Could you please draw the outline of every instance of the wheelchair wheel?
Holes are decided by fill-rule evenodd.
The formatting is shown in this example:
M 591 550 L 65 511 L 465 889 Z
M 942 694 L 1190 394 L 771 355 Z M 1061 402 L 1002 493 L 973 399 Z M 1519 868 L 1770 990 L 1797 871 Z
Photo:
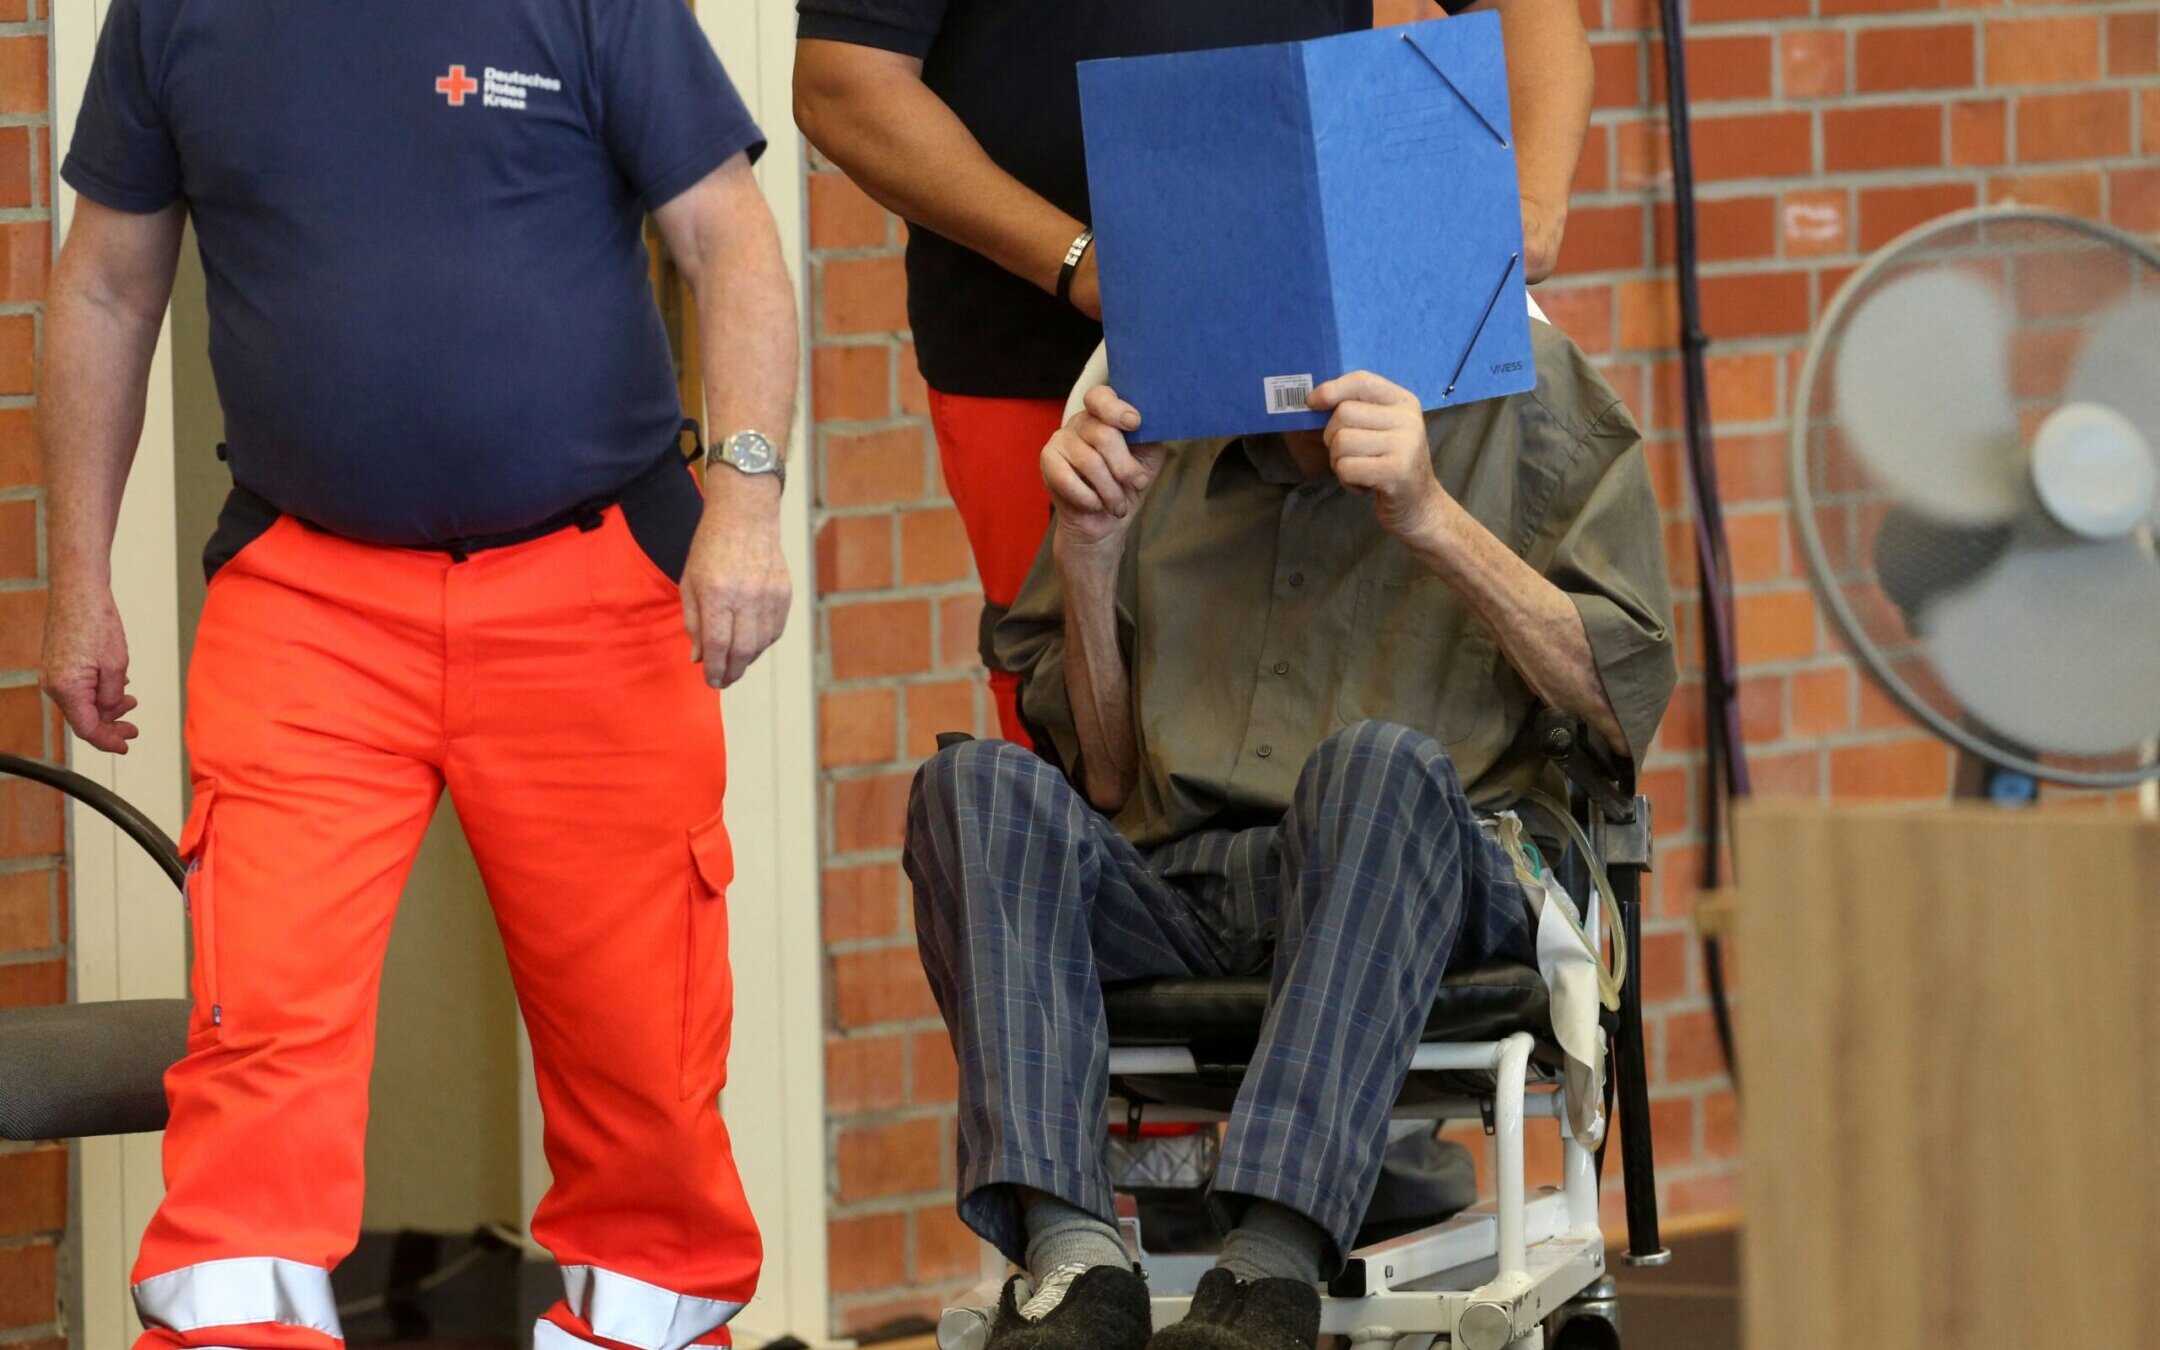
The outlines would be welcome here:
M 1620 1350 L 1621 1342 L 1617 1325 L 1603 1315 L 1585 1312 L 1570 1318 L 1548 1331 L 1548 1350 Z

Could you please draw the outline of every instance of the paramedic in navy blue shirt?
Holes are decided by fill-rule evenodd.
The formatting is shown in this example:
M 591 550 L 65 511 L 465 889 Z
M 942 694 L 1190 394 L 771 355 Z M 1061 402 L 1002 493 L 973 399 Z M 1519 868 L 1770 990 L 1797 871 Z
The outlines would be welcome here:
M 909 319 L 947 485 L 965 527 L 989 607 L 984 631 L 1017 595 L 1047 531 L 1050 505 L 1037 457 L 1062 422 L 1066 395 L 1102 334 L 1075 66 L 1082 60 L 1311 39 L 1373 25 L 1374 0 L 798 0 L 795 116 L 806 137 L 874 199 L 911 223 L 906 257 Z M 1447 11 L 1497 8 L 1506 43 L 1529 280 L 1542 281 L 1556 261 L 1592 97 L 1591 57 L 1576 0 L 1442 0 Z M 1025 741 L 1014 701 L 1018 678 L 991 665 L 990 678 L 1005 735 Z
M 780 634 L 792 596 L 777 525 L 799 350 L 796 315 L 774 225 L 750 171 L 764 141 L 683 0 L 383 0 L 113 0 L 62 176 L 80 196 L 48 293 L 38 421 L 49 481 L 50 601 L 42 682 L 79 737 L 116 754 L 132 739 L 125 639 L 110 587 L 110 550 L 185 223 L 193 220 L 208 283 L 209 337 L 235 484 L 204 559 L 212 581 L 191 663 L 186 734 L 194 793 L 185 832 L 194 1002 L 186 1057 L 167 1075 L 166 1197 L 145 1234 L 133 1281 L 147 1349 L 334 1350 L 343 1339 L 328 1274 L 357 1237 L 374 1003 L 384 945 L 407 870 L 443 791 L 450 793 L 488 887 L 534 1048 L 553 1184 L 531 1227 L 562 1265 L 567 1293 L 534 1332 L 543 1350 L 625 1343 L 661 1350 L 717 1341 L 755 1287 L 761 1252 L 717 1107 L 732 1009 L 724 910 L 733 863 L 721 810 L 726 775 L 719 695 Z M 683 410 L 642 242 L 649 213 L 696 294 L 711 452 L 701 489 L 680 449 Z

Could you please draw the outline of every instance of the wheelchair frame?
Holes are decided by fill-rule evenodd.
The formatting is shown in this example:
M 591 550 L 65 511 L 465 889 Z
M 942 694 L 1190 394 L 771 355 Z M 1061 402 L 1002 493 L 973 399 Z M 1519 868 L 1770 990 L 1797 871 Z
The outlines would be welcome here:
M 1600 1222 L 1599 1183 L 1602 1153 L 1573 1138 L 1568 1128 L 1564 1085 L 1532 1064 L 1533 1035 L 1519 1031 L 1494 1041 L 1424 1043 L 1414 1052 L 1410 1072 L 1463 1071 L 1492 1075 L 1491 1091 L 1395 1106 L 1393 1119 L 1485 1118 L 1493 1141 L 1494 1198 L 1427 1228 L 1356 1250 L 1322 1301 L 1321 1334 L 1346 1336 L 1355 1347 L 1427 1350 L 1441 1340 L 1460 1350 L 1537 1350 L 1541 1347 L 1618 1347 L 1618 1310 Z M 1631 1266 L 1661 1266 L 1671 1258 L 1659 1239 L 1640 994 L 1641 877 L 1652 861 L 1649 801 L 1635 793 L 1633 767 L 1604 753 L 1579 718 L 1546 708 L 1524 730 L 1568 779 L 1576 811 L 1606 867 L 1620 914 L 1628 965 L 1617 1014 L 1607 1014 L 1608 1072 L 1620 1140 Z M 1157 1327 L 1180 1321 L 1212 1257 L 1149 1252 L 1137 1219 L 1126 1217 L 1120 1223 L 1149 1287 Z M 986 1244 L 982 1283 L 940 1321 L 939 1350 L 979 1350 L 1005 1275 L 1004 1259 Z M 1113 1047 L 1109 1055 L 1110 1078 L 1196 1076 L 1201 1068 L 1187 1047 Z M 1525 1128 L 1531 1118 L 1551 1118 L 1562 1137 L 1563 1185 L 1529 1196 L 1525 1171 Z M 1126 1102 L 1132 1119 L 1164 1124 L 1220 1122 L 1222 1112 Z
M 1521 1031 L 1491 1042 L 1430 1042 L 1417 1047 L 1411 1072 L 1464 1071 L 1492 1074 L 1492 1095 L 1443 1097 L 1393 1108 L 1395 1119 L 1477 1118 L 1490 1107 L 1496 1197 L 1434 1226 L 1356 1250 L 1330 1285 L 1322 1307 L 1322 1331 L 1362 1344 L 1447 1337 L 1470 1350 L 1534 1344 L 1522 1339 L 1605 1274 L 1595 1155 L 1567 1132 L 1563 1086 L 1532 1067 L 1533 1036 Z M 1150 1253 L 1137 1221 L 1125 1219 L 1127 1238 L 1148 1278 L 1157 1326 L 1182 1319 L 1194 1288 L 1213 1258 Z M 1525 1178 L 1525 1131 L 1530 1117 L 1552 1118 L 1563 1139 L 1563 1186 L 1531 1198 Z M 1179 1048 L 1137 1047 L 1111 1050 L 1110 1073 L 1155 1078 L 1199 1073 L 1191 1052 Z M 1144 1117 L 1154 1123 L 1212 1123 L 1223 1118 L 1213 1111 L 1147 1106 Z M 1445 1288 L 1420 1287 L 1445 1279 Z

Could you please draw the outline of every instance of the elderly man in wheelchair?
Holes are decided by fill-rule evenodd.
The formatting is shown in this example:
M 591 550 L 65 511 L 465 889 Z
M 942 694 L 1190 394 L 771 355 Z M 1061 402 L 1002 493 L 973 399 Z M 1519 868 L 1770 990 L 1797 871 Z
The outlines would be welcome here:
M 1538 967 L 1570 943 L 1593 971 L 1599 916 L 1554 925 L 1541 852 L 1572 829 L 1495 811 L 1568 791 L 1545 737 L 1582 729 L 1629 762 L 1644 754 L 1675 683 L 1669 589 L 1655 501 L 1637 430 L 1620 401 L 1566 337 L 1533 322 L 1538 383 L 1531 393 L 1429 413 L 1385 377 L 1356 371 L 1312 391 L 1326 430 L 1150 446 L 1143 414 L 1101 386 L 1041 453 L 1058 520 L 1024 592 L 993 633 L 995 655 L 1023 678 L 1021 704 L 1038 749 L 987 741 L 950 744 L 922 769 L 911 800 L 906 845 L 922 957 L 960 1063 L 957 1202 L 962 1219 L 1021 1269 L 971 1337 L 993 1350 L 1289 1350 L 1329 1333 L 1446 1336 L 1466 1345 L 1534 1345 L 1540 1318 L 1603 1274 L 1589 1146 L 1604 1124 L 1592 1080 L 1565 1073 Z M 1499 1102 L 1501 1213 L 1452 1247 L 1436 1232 L 1399 1239 L 1385 1261 L 1354 1249 L 1395 1113 L 1441 1115 L 1480 1099 Z M 1225 1237 L 1205 1271 L 1152 1259 L 1136 1274 L 1103 1154 L 1115 1097 L 1126 1122 L 1192 1120 L 1211 1093 L 1228 1109 L 1207 1201 Z M 1567 1192 L 1526 1216 L 1520 1168 L 1526 1070 L 1567 1136 Z M 1385 1295 L 1456 1264 L 1480 1273 L 1448 1297 L 1387 1305 Z M 1605 788 L 1610 820 L 1626 819 L 1632 789 Z M 1415 1105 L 1397 1105 L 1414 1078 L 1426 1089 Z

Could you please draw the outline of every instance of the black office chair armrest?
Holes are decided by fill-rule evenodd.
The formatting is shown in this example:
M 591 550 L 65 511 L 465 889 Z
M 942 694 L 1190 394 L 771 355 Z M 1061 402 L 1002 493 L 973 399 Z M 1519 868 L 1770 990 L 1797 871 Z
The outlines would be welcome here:
M 63 767 L 10 754 L 0 754 L 0 772 L 46 785 L 89 806 L 103 815 L 149 854 L 178 888 L 185 885 L 185 869 L 173 840 L 143 813 L 114 793 L 91 780 Z
M 26 1141 L 155 1131 L 164 1128 L 167 1110 L 162 1075 L 184 1054 L 190 1003 L 185 999 L 123 1001 L 0 1010 L 0 1139 Z M 185 885 L 185 869 L 172 839 L 137 808 L 103 786 L 66 768 L 13 755 L 0 755 L 0 771 L 48 786 L 99 812 L 148 853 L 176 887 Z

